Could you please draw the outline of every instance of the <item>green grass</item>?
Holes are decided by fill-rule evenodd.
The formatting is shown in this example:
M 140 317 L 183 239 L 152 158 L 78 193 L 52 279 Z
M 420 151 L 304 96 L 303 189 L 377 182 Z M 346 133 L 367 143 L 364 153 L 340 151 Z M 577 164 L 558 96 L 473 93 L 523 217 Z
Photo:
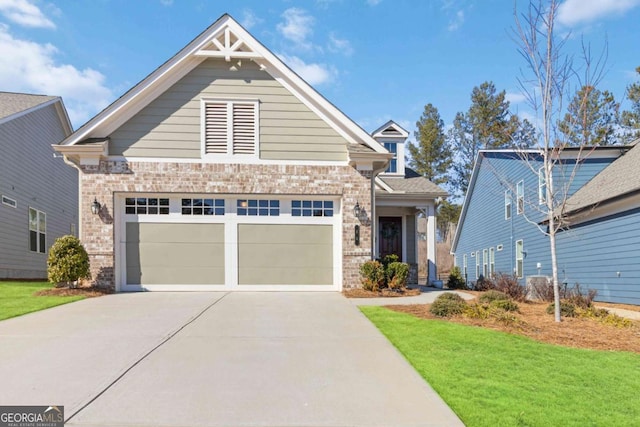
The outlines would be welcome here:
M 40 290 L 54 287 L 50 283 L 44 282 L 0 282 L 0 320 L 2 320 L 32 312 L 79 300 L 85 298 L 82 296 L 35 296 L 33 294 Z
M 633 353 L 584 350 L 540 343 L 527 338 L 481 328 L 462 325 L 444 321 L 419 319 L 407 314 L 397 313 L 381 307 L 360 307 L 364 313 L 399 350 L 457 414 L 467 426 L 640 426 L 640 399 L 638 395 L 640 384 L 640 355 Z

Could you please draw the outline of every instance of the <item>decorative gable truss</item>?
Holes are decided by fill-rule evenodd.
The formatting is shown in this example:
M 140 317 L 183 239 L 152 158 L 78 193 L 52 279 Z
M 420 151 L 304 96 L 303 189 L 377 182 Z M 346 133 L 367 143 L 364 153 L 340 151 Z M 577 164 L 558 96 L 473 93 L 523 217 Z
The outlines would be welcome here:
M 255 59 L 262 58 L 262 56 L 253 50 L 239 37 L 228 27 L 218 35 L 211 38 L 210 42 L 206 44 L 195 53 L 196 56 L 216 57 L 225 59 L 225 61 L 230 62 L 232 57 L 235 58 L 251 58 Z
M 203 100 L 203 145 L 204 155 L 258 155 L 258 102 L 246 100 Z

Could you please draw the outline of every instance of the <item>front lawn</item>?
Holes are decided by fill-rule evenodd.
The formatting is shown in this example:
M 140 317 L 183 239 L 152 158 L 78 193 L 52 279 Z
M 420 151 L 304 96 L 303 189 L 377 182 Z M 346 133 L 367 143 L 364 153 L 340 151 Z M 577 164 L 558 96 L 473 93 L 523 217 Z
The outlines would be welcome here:
M 633 353 L 600 351 L 570 348 L 537 342 L 529 338 L 486 329 L 438 320 L 427 320 L 379 307 L 361 307 L 362 311 L 398 349 L 468 426 L 637 426 L 640 419 L 640 399 L 636 396 L 640 380 L 640 355 Z
M 41 290 L 53 288 L 52 284 L 45 282 L 0 282 L 0 320 L 2 320 L 13 317 L 67 303 L 85 298 L 79 295 L 71 296 L 34 296 L 34 293 Z

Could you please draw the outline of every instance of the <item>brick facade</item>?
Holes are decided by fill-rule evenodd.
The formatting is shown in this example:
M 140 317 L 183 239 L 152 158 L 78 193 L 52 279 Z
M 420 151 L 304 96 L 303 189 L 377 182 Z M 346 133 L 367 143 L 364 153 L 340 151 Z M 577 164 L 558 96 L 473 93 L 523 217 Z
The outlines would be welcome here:
M 371 172 L 360 172 L 349 166 L 261 165 L 135 162 L 119 161 L 100 161 L 99 165 L 81 166 L 81 238 L 90 257 L 93 283 L 98 286 L 115 289 L 114 259 L 114 244 L 117 240 L 114 229 L 114 210 L 115 193 L 189 193 L 265 195 L 319 195 L 340 196 L 342 209 L 343 252 L 342 256 L 343 278 L 343 288 L 359 287 L 359 266 L 371 257 L 371 221 L 354 218 L 353 209 L 357 202 L 367 213 L 371 213 Z M 102 206 L 99 215 L 91 215 L 91 205 L 95 198 Z M 354 230 L 356 225 L 360 225 L 360 246 L 354 244 Z

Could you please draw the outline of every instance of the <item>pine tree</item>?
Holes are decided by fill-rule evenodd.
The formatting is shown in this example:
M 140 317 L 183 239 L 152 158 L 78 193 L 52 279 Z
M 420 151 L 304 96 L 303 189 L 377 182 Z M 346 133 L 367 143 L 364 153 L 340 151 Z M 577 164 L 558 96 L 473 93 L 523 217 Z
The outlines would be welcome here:
M 627 86 L 626 91 L 626 98 L 632 103 L 631 110 L 623 111 L 621 115 L 621 125 L 627 130 L 627 140 L 632 140 L 640 137 L 640 81 Z M 640 67 L 637 67 L 635 71 L 640 76 Z
M 532 124 L 526 120 L 522 120 L 509 112 L 510 103 L 506 99 L 506 91 L 497 92 L 495 86 L 492 82 L 484 82 L 478 87 L 474 87 L 471 96 L 471 105 L 467 113 L 457 113 L 454 119 L 453 127 L 448 134 L 448 141 L 456 160 L 453 167 L 452 185 L 459 195 L 464 195 L 467 190 L 474 162 L 478 152 L 482 149 L 495 149 L 513 147 L 530 147 L 535 140 L 535 130 Z
M 602 92 L 593 86 L 585 85 L 577 91 L 568 107 L 564 118 L 558 124 L 558 129 L 564 136 L 564 142 L 572 146 L 581 146 L 610 145 L 616 142 L 615 131 L 620 121 L 619 106 L 610 92 L 606 91 Z
M 441 184 L 448 181 L 447 173 L 452 161 L 451 152 L 447 143 L 444 132 L 444 123 L 436 107 L 431 104 L 427 104 L 420 118 L 416 123 L 417 131 L 413 132 L 417 145 L 409 144 L 408 148 L 410 156 L 410 166 L 417 172 L 436 184 Z

